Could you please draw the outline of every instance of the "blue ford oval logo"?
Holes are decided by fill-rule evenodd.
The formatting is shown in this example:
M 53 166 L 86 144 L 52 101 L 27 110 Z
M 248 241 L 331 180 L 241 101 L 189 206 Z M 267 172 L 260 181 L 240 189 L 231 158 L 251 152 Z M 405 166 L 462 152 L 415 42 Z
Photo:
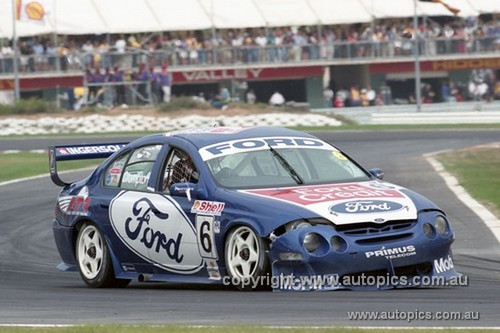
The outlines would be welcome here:
M 382 200 L 356 200 L 333 205 L 329 207 L 330 212 L 335 213 L 348 213 L 346 214 L 355 213 L 373 213 L 386 212 L 398 210 L 402 209 L 403 205 L 395 202 Z

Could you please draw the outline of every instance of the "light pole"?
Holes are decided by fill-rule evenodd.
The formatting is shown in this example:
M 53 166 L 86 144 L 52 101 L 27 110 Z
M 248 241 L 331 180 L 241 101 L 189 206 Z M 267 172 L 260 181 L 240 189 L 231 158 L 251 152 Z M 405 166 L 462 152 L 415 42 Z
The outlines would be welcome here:
M 19 59 L 18 52 L 17 33 L 16 29 L 17 13 L 17 7 L 16 0 L 12 0 L 12 7 L 13 29 L 13 48 L 14 56 L 13 60 L 14 88 L 14 102 L 16 103 L 20 98 L 19 72 L 18 59 Z
M 415 93 L 417 113 L 421 111 L 421 74 L 420 69 L 419 46 L 418 22 L 417 5 L 417 0 L 414 0 L 414 12 L 413 23 L 414 47 L 414 57 L 415 65 L 414 63 L 415 71 Z

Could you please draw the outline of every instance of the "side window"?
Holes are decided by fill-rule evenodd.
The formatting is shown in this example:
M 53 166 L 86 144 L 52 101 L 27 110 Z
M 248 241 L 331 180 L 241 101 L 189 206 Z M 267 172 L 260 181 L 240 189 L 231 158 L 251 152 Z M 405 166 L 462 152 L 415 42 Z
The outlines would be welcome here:
M 135 149 L 132 153 L 119 158 L 106 170 L 104 182 L 105 186 L 117 187 L 125 189 L 141 190 L 145 190 L 149 181 L 154 164 L 159 153 L 163 145 L 154 145 L 152 146 L 146 146 Z
M 105 173 L 103 184 L 109 187 L 118 187 L 120 182 L 121 176 L 126 163 L 130 155 L 130 152 L 120 157 L 110 164 L 108 168 Z
M 186 182 L 197 183 L 199 179 L 199 174 L 194 165 L 191 158 L 188 154 L 181 150 L 175 148 L 170 151 L 168 155 L 163 178 L 163 191 L 167 193 L 169 188 L 172 184 L 177 183 Z

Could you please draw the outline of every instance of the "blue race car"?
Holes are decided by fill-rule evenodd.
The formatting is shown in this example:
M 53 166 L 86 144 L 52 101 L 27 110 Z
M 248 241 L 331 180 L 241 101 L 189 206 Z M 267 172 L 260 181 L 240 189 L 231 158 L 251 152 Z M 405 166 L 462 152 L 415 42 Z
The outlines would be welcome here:
M 57 200 L 53 228 L 56 244 L 63 262 L 58 267 L 63 270 L 78 270 L 84 282 L 91 287 L 125 287 L 131 280 L 232 284 L 240 289 L 270 288 L 281 290 L 380 289 L 446 284 L 460 276 L 455 270 L 450 247 L 455 237 L 444 212 L 423 196 L 404 188 L 382 181 L 383 174 L 380 169 L 366 170 L 338 149 L 312 135 L 288 129 L 264 127 L 248 128 L 215 127 L 179 131 L 146 136 L 130 143 L 115 143 L 49 147 L 50 176 L 55 184 L 63 187 Z M 62 180 L 57 171 L 57 161 L 108 157 L 84 180 L 71 183 Z

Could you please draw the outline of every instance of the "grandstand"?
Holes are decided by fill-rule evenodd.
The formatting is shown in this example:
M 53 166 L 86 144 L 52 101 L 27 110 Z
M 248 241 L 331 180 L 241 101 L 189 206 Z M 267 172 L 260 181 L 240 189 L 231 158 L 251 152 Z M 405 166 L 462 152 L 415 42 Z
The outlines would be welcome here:
M 500 2 L 496 0 L 448 0 L 461 11 L 455 17 L 444 5 L 410 0 L 186 0 L 182 1 L 160 0 L 108 0 L 102 3 L 91 0 L 43 0 L 46 6 L 45 17 L 37 23 L 17 21 L 14 32 L 12 1 L 0 1 L 0 35 L 2 50 L 0 54 L 0 100 L 7 100 L 13 88 L 14 71 L 13 54 L 8 48 L 15 33 L 18 38 L 21 97 L 38 96 L 50 99 L 62 91 L 85 85 L 100 88 L 119 85 L 108 76 L 121 72 L 120 84 L 128 91 L 123 97 L 128 104 L 157 102 L 150 81 L 141 79 L 140 72 L 159 72 L 162 66 L 168 66 L 174 95 L 209 95 L 216 92 L 221 84 L 230 89 L 232 95 L 244 100 L 246 90 L 254 90 L 259 101 L 266 101 L 275 89 L 280 90 L 286 98 L 317 108 L 325 106 L 322 89 L 329 87 L 336 92 L 355 87 L 362 95 L 362 89 L 371 87 L 379 93 L 378 103 L 411 103 L 414 89 L 414 50 L 417 42 L 422 71 L 422 81 L 434 95 L 429 95 L 428 103 L 445 100 L 442 85 L 448 85 L 448 91 L 455 89 L 463 99 L 477 98 L 469 89 L 471 79 L 488 84 L 489 93 L 478 97 L 493 98 L 500 59 L 497 55 L 500 48 Z M 410 39 L 404 38 L 406 32 L 411 30 L 415 9 L 419 19 L 419 32 Z

